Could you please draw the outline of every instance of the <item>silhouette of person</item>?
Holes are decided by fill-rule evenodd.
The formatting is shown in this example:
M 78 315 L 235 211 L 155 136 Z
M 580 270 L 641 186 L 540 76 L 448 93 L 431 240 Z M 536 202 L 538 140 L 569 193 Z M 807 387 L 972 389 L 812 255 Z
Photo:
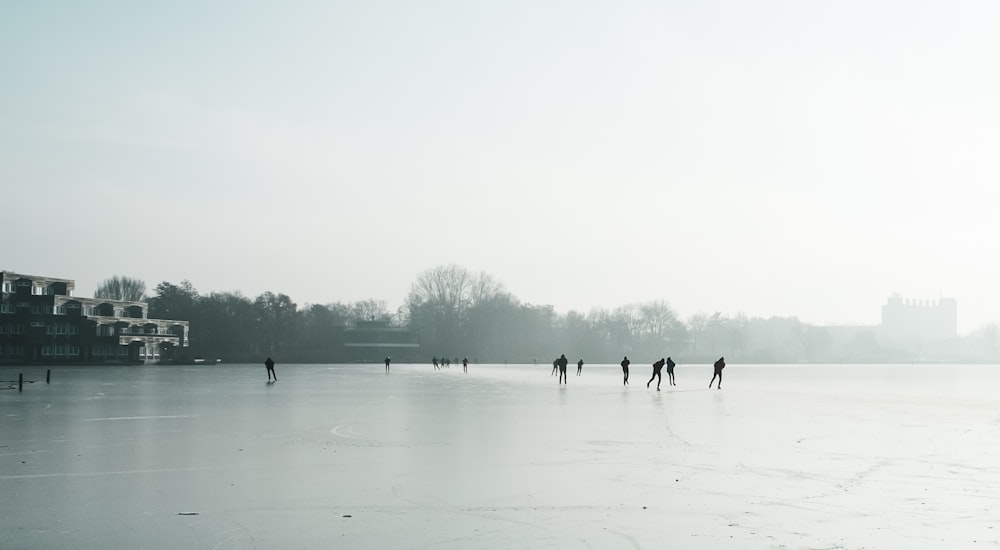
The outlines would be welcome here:
M 582 368 L 584 364 L 582 358 L 578 361 L 577 366 L 577 376 L 580 376 L 582 372 Z
M 469 361 L 467 357 L 464 357 L 462 362 L 463 364 L 463 372 L 467 373 L 468 371 L 468 367 Z
M 668 378 L 670 385 L 676 386 L 674 376 L 674 372 L 675 362 L 669 357 L 666 358 L 666 363 Z
M 725 366 L 724 357 L 719 357 L 721 358 L 714 363 L 714 370 L 712 380 L 710 381 L 709 388 L 711 388 L 714 381 L 717 375 L 719 380 L 717 388 L 721 390 L 722 372 L 726 365 Z
M 559 361 L 558 357 L 552 362 L 553 367 L 552 372 L 551 370 L 550 376 L 554 375 L 557 372 Z
M 268 376 L 268 380 L 271 381 L 273 375 L 273 380 L 275 381 L 277 380 L 276 375 L 274 369 L 274 362 L 269 356 L 264 363 L 265 364 Z
M 439 370 L 439 366 L 437 357 L 436 356 L 432 358 L 432 363 L 435 370 Z
M 623 385 L 627 385 L 629 376 L 629 368 L 630 362 L 626 355 L 620 364 L 622 368 L 624 377 L 623 381 Z
M 567 376 L 567 371 L 568 361 L 565 355 L 563 353 L 557 361 L 559 372 L 559 384 L 568 383 Z
M 391 356 L 387 356 L 384 360 L 385 365 L 386 373 L 389 373 L 390 370 Z
M 657 387 L 657 391 L 660 391 L 660 384 L 662 380 L 661 371 L 666 361 L 662 358 L 652 364 L 653 370 L 652 375 L 650 379 L 647 383 L 647 388 L 648 388 L 653 379 L 656 378 L 658 383 Z

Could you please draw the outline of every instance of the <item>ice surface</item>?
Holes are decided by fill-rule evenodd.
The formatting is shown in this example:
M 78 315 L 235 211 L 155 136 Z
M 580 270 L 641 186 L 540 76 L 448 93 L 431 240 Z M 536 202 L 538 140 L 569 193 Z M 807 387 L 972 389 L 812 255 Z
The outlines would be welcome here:
M 435 371 L 428 365 L 394 364 L 388 376 L 383 365 L 277 365 L 278 383 L 268 384 L 263 364 L 180 367 L 57 367 L 48 386 L 44 369 L 0 368 L 0 380 L 16 381 L 18 371 L 33 381 L 20 393 L 5 381 L 0 387 L 0 549 L 150 548 L 154 549 L 317 548 L 952 548 L 996 548 L 1000 543 L 1000 412 L 997 394 L 1000 368 L 984 366 L 728 366 L 722 390 L 708 389 L 711 366 L 677 366 L 677 387 L 645 388 L 651 368 L 632 364 L 631 387 L 622 387 L 619 367 L 586 365 L 580 378 L 571 367 L 568 386 L 560 387 L 549 366 L 474 365 Z

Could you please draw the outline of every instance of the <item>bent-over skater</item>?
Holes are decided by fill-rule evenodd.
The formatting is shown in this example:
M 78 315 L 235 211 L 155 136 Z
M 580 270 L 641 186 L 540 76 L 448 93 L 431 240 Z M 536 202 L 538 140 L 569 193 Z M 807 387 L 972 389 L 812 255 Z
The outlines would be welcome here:
M 670 385 L 675 386 L 674 372 L 675 362 L 669 357 L 666 358 L 666 363 L 668 379 Z
M 711 388 L 714 381 L 717 375 L 719 380 L 717 388 L 721 390 L 722 372 L 726 365 L 725 366 L 724 357 L 719 357 L 721 358 L 714 363 L 714 370 L 712 380 L 710 381 L 709 388 Z
M 650 379 L 647 383 L 647 389 L 651 383 L 655 377 L 658 383 L 657 386 L 657 391 L 660 391 L 660 384 L 662 380 L 661 371 L 666 361 L 662 358 L 652 364 L 653 371 L 652 375 Z
M 623 372 L 623 385 L 627 385 L 629 376 L 629 368 L 630 362 L 626 355 L 624 357 L 620 364 L 622 368 Z
M 275 381 L 277 380 L 276 375 L 274 369 L 274 362 L 269 356 L 264 363 L 265 364 L 268 376 L 268 380 L 271 381 L 273 375 L 273 380 Z

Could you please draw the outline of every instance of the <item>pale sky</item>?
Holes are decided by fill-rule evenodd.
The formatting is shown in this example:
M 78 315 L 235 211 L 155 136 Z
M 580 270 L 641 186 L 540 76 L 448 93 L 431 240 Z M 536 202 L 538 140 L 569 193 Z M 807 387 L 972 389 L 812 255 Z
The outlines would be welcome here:
M 1000 264 L 994 241 L 1000 234 L 1000 3 L 993 1 L 899 1 L 458 2 L 77 2 L 15 1 L 0 3 L 0 183 L 5 241 L 0 269 L 75 279 L 81 297 L 112 274 L 141 278 L 148 284 L 190 280 L 199 291 L 285 292 L 300 305 L 376 298 L 399 307 L 419 272 L 450 262 L 491 274 L 521 300 L 565 311 L 665 298 L 685 318 L 697 312 L 797 317 L 813 324 L 878 324 L 881 306 L 894 291 L 912 299 L 957 298 L 960 333 L 1000 319 Z

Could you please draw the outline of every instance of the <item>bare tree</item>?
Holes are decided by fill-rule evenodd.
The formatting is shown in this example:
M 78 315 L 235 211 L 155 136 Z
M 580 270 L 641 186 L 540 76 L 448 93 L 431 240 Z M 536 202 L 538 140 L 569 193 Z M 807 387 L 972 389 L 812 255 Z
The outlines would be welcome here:
M 358 319 L 367 321 L 384 320 L 388 319 L 390 315 L 387 308 L 386 301 L 382 300 L 368 299 L 354 303 L 352 307 L 354 315 Z
M 145 293 L 146 287 L 145 283 L 138 279 L 125 276 L 117 276 L 117 275 L 105 280 L 98 285 L 94 293 L 94 297 L 96 298 L 136 302 L 145 301 L 147 297 Z

